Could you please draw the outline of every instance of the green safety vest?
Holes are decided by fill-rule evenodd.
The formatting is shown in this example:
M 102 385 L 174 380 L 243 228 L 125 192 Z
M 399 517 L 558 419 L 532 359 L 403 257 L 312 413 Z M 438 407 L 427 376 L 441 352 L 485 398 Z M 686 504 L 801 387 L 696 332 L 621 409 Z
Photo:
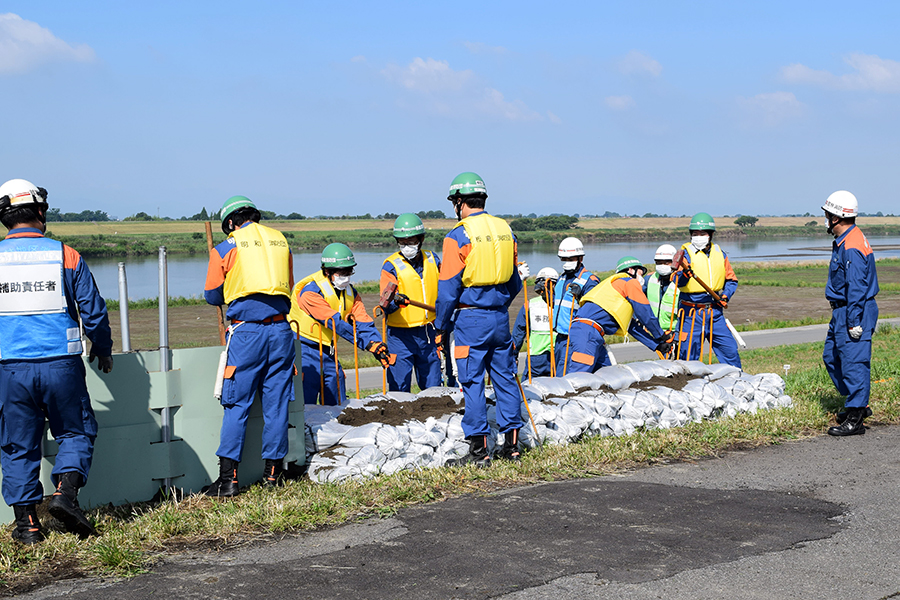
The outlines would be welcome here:
M 669 330 L 672 325 L 673 317 L 673 301 L 677 312 L 678 306 L 678 301 L 677 299 L 680 293 L 672 280 L 666 289 L 664 294 L 660 297 L 661 286 L 658 273 L 655 273 L 648 278 L 647 291 L 647 296 L 654 314 L 657 316 L 660 325 L 663 330 Z
M 534 297 L 529 302 L 529 354 L 533 356 L 539 355 L 550 351 L 552 341 L 548 305 L 541 297 Z

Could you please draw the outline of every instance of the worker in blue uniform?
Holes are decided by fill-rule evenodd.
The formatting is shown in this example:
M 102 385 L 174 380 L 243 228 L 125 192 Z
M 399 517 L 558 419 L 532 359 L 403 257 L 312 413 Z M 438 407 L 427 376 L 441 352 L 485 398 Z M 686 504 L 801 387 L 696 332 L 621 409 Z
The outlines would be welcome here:
M 564 372 L 592 372 L 611 363 L 605 344 L 605 335 L 615 334 L 624 336 L 627 332 L 649 348 L 665 355 L 671 348 L 671 337 L 663 332 L 642 289 L 643 274 L 647 271 L 635 257 L 625 256 L 618 261 L 615 274 L 602 281 L 589 292 L 583 295 L 576 287 L 572 290 L 580 305 L 578 315 L 572 322 Z
M 351 249 L 343 243 L 332 243 L 325 247 L 321 256 L 321 269 L 300 280 L 292 291 L 290 320 L 301 341 L 301 357 L 304 400 L 306 404 L 338 405 L 346 401 L 345 373 L 336 356 L 336 335 L 354 344 L 354 321 L 356 325 L 356 346 L 371 352 L 386 369 L 390 363 L 388 347 L 380 340 L 372 319 L 367 313 L 361 297 L 350 282 L 356 262 Z
M 80 320 L 92 345 L 89 360 L 99 359 L 99 369 L 106 374 L 112 370 L 112 342 L 106 306 L 88 268 L 77 251 L 57 241 L 44 237 L 46 229 L 47 191 L 25 180 L 13 179 L 0 186 L 0 221 L 10 232 L 0 244 L 0 431 L 3 498 L 14 509 L 16 524 L 11 536 L 27 546 L 45 539 L 35 510 L 43 497 L 40 475 L 45 420 L 59 446 L 51 476 L 57 487 L 46 506 L 51 514 L 62 522 L 66 530 L 83 538 L 96 532 L 77 502 L 77 491 L 87 482 L 98 428 L 86 386 Z
M 558 271 L 550 267 L 544 267 L 537 274 L 533 288 L 536 296 L 528 300 L 528 311 L 524 306 L 519 309 L 512 332 L 513 344 L 517 355 L 527 338 L 528 345 L 526 349 L 528 353 L 523 368 L 523 377 L 551 376 L 551 369 L 553 334 L 549 316 L 550 290 L 559 277 Z
M 413 369 L 415 369 L 417 385 L 422 389 L 441 385 L 441 368 L 434 325 L 435 312 L 410 304 L 410 300 L 434 307 L 436 300 L 441 259 L 433 253 L 422 249 L 425 236 L 425 227 L 421 219 L 413 213 L 405 213 L 396 218 L 393 228 L 393 234 L 399 246 L 399 250 L 388 257 L 383 264 L 380 279 L 380 288 L 383 295 L 388 285 L 397 285 L 397 292 L 385 309 L 387 322 L 387 345 L 390 349 L 391 363 L 387 370 L 387 380 L 390 391 L 410 392 Z
M 553 286 L 554 301 L 552 311 L 553 328 L 555 335 L 555 344 L 554 348 L 555 364 L 553 368 L 554 375 L 562 375 L 565 369 L 567 340 L 569 336 L 570 319 L 577 315 L 578 308 L 578 300 L 573 296 L 572 289 L 579 289 L 582 295 L 588 294 L 601 280 L 583 265 L 585 253 L 583 245 L 579 238 L 569 237 L 562 240 L 558 249 L 558 256 L 562 264 L 562 276 Z
M 838 392 L 846 397 L 845 408 L 837 416 L 838 425 L 828 429 L 828 434 L 836 437 L 865 434 L 864 419 L 873 413 L 868 406 L 870 393 L 872 336 L 877 324 L 879 310 L 875 298 L 879 290 L 874 253 L 865 236 L 855 224 L 858 208 L 857 198 L 850 192 L 842 190 L 830 195 L 823 206 L 829 232 L 835 236 L 825 294 L 833 311 L 825 343 L 823 358 L 827 370 Z
M 680 333 L 680 358 L 688 360 L 700 358 L 703 341 L 709 340 L 719 362 L 741 368 L 741 361 L 736 340 L 729 328 L 723 312 L 738 288 L 738 281 L 725 252 L 712 241 L 716 228 L 713 216 L 702 212 L 693 216 L 689 228 L 691 241 L 682 245 L 683 260 L 690 266 L 677 271 L 674 276 L 679 292 L 679 310 L 682 311 Z M 699 278 L 720 296 L 721 301 L 717 301 L 695 278 Z
M 438 289 L 436 327 L 444 331 L 454 324 L 455 338 L 454 354 L 465 401 L 465 412 L 462 422 L 463 433 L 469 442 L 469 453 L 460 458 L 448 461 L 449 466 L 473 464 L 479 467 L 491 466 L 487 440 L 490 430 L 487 417 L 485 390 L 485 370 L 489 371 L 496 398 L 496 419 L 500 432 L 504 434 L 504 444 L 497 454 L 498 458 L 519 460 L 518 434 L 522 424 L 520 409 L 522 401 L 517 385 L 513 346 L 509 328 L 508 307 L 522 289 L 522 279 L 518 270 L 516 240 L 508 224 L 502 219 L 489 215 L 484 209 L 487 193 L 483 180 L 475 173 L 465 172 L 453 179 L 448 197 L 460 222 L 445 236 Z
M 213 305 L 228 304 L 227 316 L 229 320 L 226 364 L 221 401 L 224 411 L 218 451 L 220 471 L 217 479 L 201 491 L 208 496 L 230 497 L 239 493 L 238 466 L 241 461 L 249 412 L 257 391 L 261 396 L 264 423 L 262 437 L 262 457 L 265 461 L 264 485 L 274 486 L 282 483 L 284 462 L 288 451 L 289 403 L 294 400 L 294 339 L 286 317 L 290 309 L 289 295 L 293 284 L 292 256 L 286 240 L 280 232 L 259 224 L 261 216 L 253 202 L 245 196 L 233 196 L 227 200 L 220 211 L 223 232 L 229 237 L 211 250 L 204 295 L 207 302 Z

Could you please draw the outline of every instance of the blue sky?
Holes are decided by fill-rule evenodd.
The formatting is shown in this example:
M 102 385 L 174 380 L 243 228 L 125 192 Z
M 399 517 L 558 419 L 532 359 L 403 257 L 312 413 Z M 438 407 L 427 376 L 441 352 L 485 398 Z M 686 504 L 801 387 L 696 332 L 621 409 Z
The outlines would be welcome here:
M 120 218 L 142 211 L 177 217 L 220 206 L 232 194 L 246 194 L 266 210 L 334 215 L 447 209 L 446 191 L 455 174 L 472 169 L 484 176 L 490 195 L 488 210 L 499 213 L 669 213 L 758 214 L 815 213 L 830 192 L 846 188 L 858 195 L 863 212 L 898 212 L 896 162 L 900 152 L 900 3 L 671 2 L 585 3 L 473 2 L 434 3 L 178 2 L 11 2 L 0 4 L 0 111 L 5 142 L 0 149 L 0 179 L 23 177 L 49 189 L 51 204 L 66 212 L 100 208 Z

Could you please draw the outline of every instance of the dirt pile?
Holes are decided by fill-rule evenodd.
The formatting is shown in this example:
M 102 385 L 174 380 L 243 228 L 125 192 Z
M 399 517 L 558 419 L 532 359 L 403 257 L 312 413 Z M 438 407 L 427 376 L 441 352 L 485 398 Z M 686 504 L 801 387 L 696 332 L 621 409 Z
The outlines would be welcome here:
M 338 422 L 343 425 L 358 426 L 374 422 L 397 426 L 413 419 L 423 421 L 429 417 L 439 418 L 445 415 L 463 411 L 463 403 L 458 404 L 449 396 L 419 398 L 413 401 L 401 402 L 391 399 L 386 399 L 374 401 L 367 404 L 368 409 L 356 408 L 345 408 L 338 418 Z
M 629 386 L 634 389 L 645 390 L 659 386 L 666 387 L 675 390 L 682 390 L 687 383 L 698 378 L 691 375 L 681 374 L 677 374 L 669 377 L 655 376 L 644 382 L 638 382 Z

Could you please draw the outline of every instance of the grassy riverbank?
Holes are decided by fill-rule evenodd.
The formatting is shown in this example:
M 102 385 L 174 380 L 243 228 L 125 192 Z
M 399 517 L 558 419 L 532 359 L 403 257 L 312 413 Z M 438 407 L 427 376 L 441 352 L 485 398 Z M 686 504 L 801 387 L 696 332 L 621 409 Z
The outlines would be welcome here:
M 254 485 L 236 499 L 223 501 L 194 497 L 152 505 L 147 503 L 91 510 L 101 535 L 85 541 L 52 532 L 46 542 L 34 547 L 22 547 L 6 536 L 0 538 L 0 589 L 11 595 L 28 590 L 32 583 L 88 575 L 132 575 L 146 569 L 158 557 L 190 548 L 198 551 L 231 547 L 259 536 L 301 531 L 376 516 L 389 516 L 406 506 L 440 500 L 466 493 L 480 493 L 544 481 L 605 475 L 654 464 L 716 456 L 732 448 L 749 448 L 822 435 L 832 415 L 842 404 L 821 364 L 822 342 L 741 353 L 747 373 L 781 372 L 784 364 L 792 365 L 786 378 L 787 392 L 794 398 L 795 407 L 740 415 L 733 419 L 695 423 L 679 429 L 642 431 L 628 437 L 592 438 L 567 446 L 547 447 L 526 453 L 520 465 L 498 463 L 490 469 L 438 469 L 399 473 L 362 482 L 321 485 L 302 480 L 289 482 L 284 488 L 270 491 Z M 900 341 L 900 329 L 882 328 L 873 339 L 872 406 L 874 413 L 868 424 L 878 426 L 900 423 L 900 358 L 895 351 Z
M 196 221 L 155 222 L 48 223 L 49 235 L 70 245 L 85 256 L 108 257 L 154 255 L 163 244 L 171 254 L 207 254 L 205 223 Z M 516 232 L 520 244 L 557 243 L 566 236 L 574 235 L 588 243 L 616 242 L 640 240 L 676 240 L 685 238 L 687 220 L 672 218 L 592 219 L 581 221 L 576 229 L 556 231 L 528 231 Z M 381 220 L 332 220 L 324 221 L 306 220 L 302 221 L 267 221 L 266 224 L 283 232 L 294 249 L 317 250 L 332 242 L 340 241 L 354 248 L 391 247 L 395 245 L 390 222 Z M 785 218 L 761 218 L 757 226 L 741 228 L 733 224 L 733 218 L 721 218 L 717 235 L 723 239 L 813 236 L 829 239 L 824 227 L 804 225 L 816 219 L 801 217 Z M 900 236 L 900 217 L 866 217 L 861 219 L 861 225 L 869 236 Z M 425 220 L 430 243 L 436 244 L 456 222 L 448 219 Z M 213 224 L 214 244 L 226 238 L 217 224 Z

